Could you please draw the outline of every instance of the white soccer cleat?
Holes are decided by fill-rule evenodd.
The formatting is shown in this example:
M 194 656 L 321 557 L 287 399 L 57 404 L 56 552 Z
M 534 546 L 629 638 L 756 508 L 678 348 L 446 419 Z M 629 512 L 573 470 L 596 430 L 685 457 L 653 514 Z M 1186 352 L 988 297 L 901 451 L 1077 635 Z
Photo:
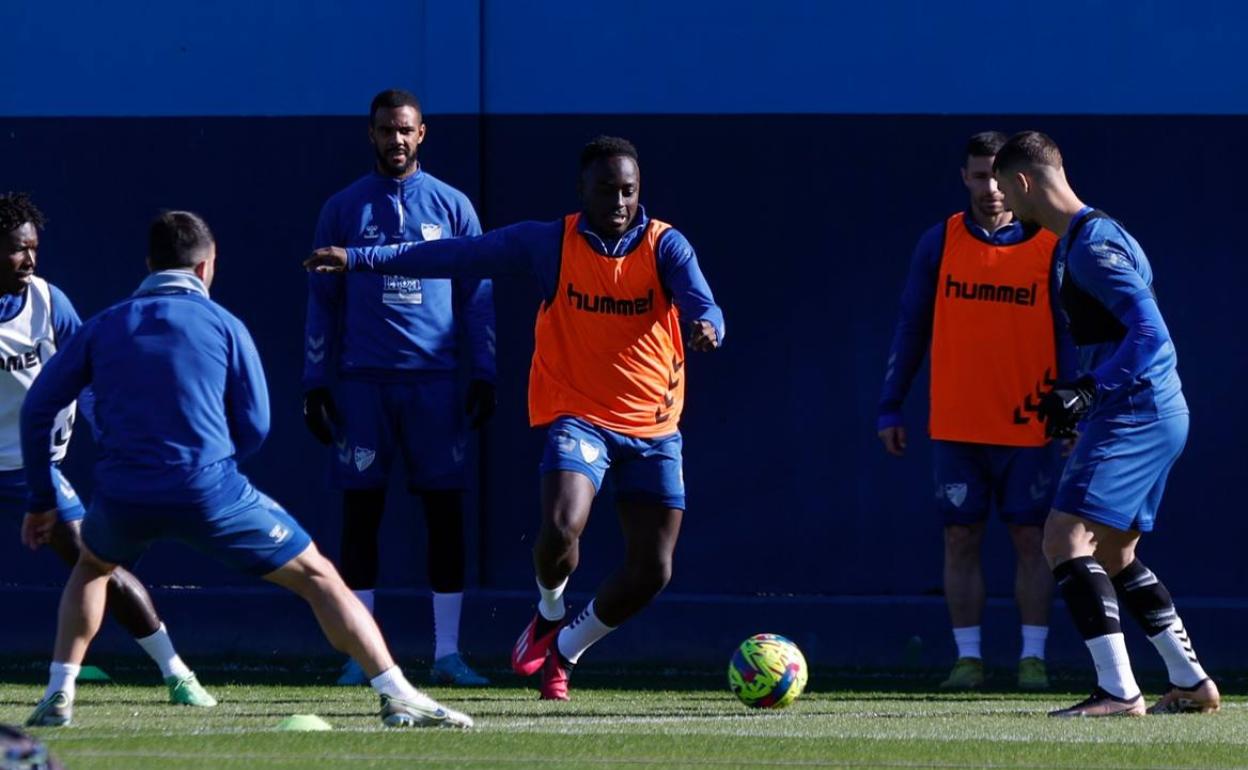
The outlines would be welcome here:
M 468 715 L 445 707 L 426 697 L 419 701 L 400 698 L 383 694 L 381 698 L 381 715 L 383 724 L 388 727 L 398 728 L 419 727 L 437 727 L 470 728 L 474 726 L 474 721 Z

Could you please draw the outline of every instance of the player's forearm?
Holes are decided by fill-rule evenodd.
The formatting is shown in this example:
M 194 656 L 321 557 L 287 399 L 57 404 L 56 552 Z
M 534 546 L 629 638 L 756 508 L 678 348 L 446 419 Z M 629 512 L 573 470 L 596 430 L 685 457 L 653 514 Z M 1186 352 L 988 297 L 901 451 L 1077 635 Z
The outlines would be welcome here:
M 904 316 L 899 320 L 889 352 L 883 387 L 879 403 L 877 424 L 879 428 L 889 427 L 900 424 L 903 404 L 930 344 L 931 326 L 911 317 Z
M 454 304 L 456 316 L 463 325 L 470 363 L 470 374 L 471 378 L 496 382 L 496 356 L 495 317 L 492 284 L 489 280 L 469 281 L 454 281 Z
M 257 398 L 247 394 L 240 395 L 230 394 L 229 420 L 231 439 L 234 444 L 236 458 L 242 459 L 256 452 L 264 442 L 270 429 L 270 416 L 267 398 Z
M 326 384 L 329 380 L 337 353 L 338 313 L 332 310 L 314 293 L 310 292 L 305 322 L 305 349 L 303 375 L 302 379 L 305 390 Z
M 658 259 L 664 285 L 670 293 L 683 321 L 687 324 L 702 321 L 710 322 L 715 329 L 717 345 L 722 345 L 727 334 L 723 311 L 716 303 L 709 284 L 701 270 L 691 247 L 682 239 L 669 238 L 660 242 Z
M 33 387 L 21 409 L 21 446 L 28 491 L 28 506 L 31 511 L 43 511 L 56 507 L 56 497 L 51 471 L 51 436 L 57 414 L 72 402 L 72 398 L 59 405 L 50 396 L 55 395 L 46 391 L 41 397 L 31 397 L 35 392 Z
M 1151 297 L 1143 297 L 1118 317 L 1126 328 L 1126 334 L 1112 355 L 1091 373 L 1096 382 L 1098 390 L 1112 390 L 1132 383 L 1146 371 L 1166 345 L 1172 340 L 1156 303 Z
M 480 279 L 531 272 L 523 253 L 508 247 L 507 240 L 492 233 L 474 238 L 458 238 L 424 242 L 408 242 L 383 246 L 347 248 L 347 269 L 420 278 Z

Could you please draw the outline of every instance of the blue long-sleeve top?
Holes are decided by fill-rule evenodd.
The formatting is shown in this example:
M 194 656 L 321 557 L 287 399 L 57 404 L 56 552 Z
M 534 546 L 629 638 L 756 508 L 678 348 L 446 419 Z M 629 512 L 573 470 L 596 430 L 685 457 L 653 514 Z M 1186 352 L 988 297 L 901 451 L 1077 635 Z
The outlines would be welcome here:
M 1148 422 L 1188 411 L 1177 370 L 1177 354 L 1154 294 L 1152 267 L 1141 246 L 1118 222 L 1106 216 L 1087 220 L 1072 241 L 1069 230 L 1058 244 L 1057 272 L 1062 281 L 1073 279 L 1075 285 L 1106 309 L 1126 330 L 1121 340 L 1079 346 L 1079 372 L 1095 379 L 1096 391 L 1093 409 L 1087 419 L 1108 419 L 1131 423 Z M 1094 209 L 1085 206 L 1071 221 L 1072 227 Z
M 901 298 L 900 309 L 889 353 L 888 364 L 878 410 L 877 428 L 882 429 L 903 424 L 902 405 L 930 347 L 941 262 L 943 257 L 946 222 L 942 222 L 925 231 L 915 247 Z M 1066 325 L 1061 317 L 1057 275 L 1053 270 L 1050 282 L 1050 304 L 1053 317 L 1059 379 L 1069 377 L 1075 370 L 1075 349 Z M 968 210 L 962 219 L 968 232 L 982 242 L 997 245 L 1011 245 L 1023 241 L 1030 233 L 1020 222 L 1015 221 L 991 233 L 979 225 Z
M 470 377 L 494 382 L 496 376 L 493 290 L 489 280 L 456 279 L 452 281 L 429 274 L 410 276 L 374 274 L 314 274 L 309 274 L 303 381 L 305 389 L 324 386 L 336 376 L 390 381 L 426 371 L 456 371 L 460 346 L 459 325 L 470 356 Z M 480 222 L 467 196 L 420 169 L 410 177 L 396 180 L 373 171 L 331 197 L 320 212 L 313 247 L 357 247 L 480 235 Z
M 385 246 L 347 249 L 349 269 L 453 277 L 495 277 L 511 275 L 531 275 L 536 278 L 545 301 L 552 302 L 557 294 L 565 222 L 556 220 L 548 222 L 526 221 L 497 229 L 477 237 L 427 243 L 407 243 Z M 676 306 L 684 323 L 706 320 L 714 326 L 720 345 L 725 337 L 724 317 L 699 266 L 693 247 L 679 231 L 670 227 L 659 239 L 656 258 L 662 285 Z M 639 206 L 639 213 L 632 227 L 616 240 L 606 241 L 590 229 L 582 216 L 577 231 L 597 253 L 610 257 L 622 257 L 637 248 L 649 220 L 644 209 Z
M 43 511 L 56 505 L 47 448 L 55 414 L 89 384 L 95 392 L 99 457 L 95 468 L 96 494 L 118 501 L 146 503 L 191 503 L 210 498 L 237 475 L 235 462 L 258 449 L 269 430 L 269 403 L 265 377 L 253 340 L 241 321 L 210 299 L 202 282 L 189 271 L 171 270 L 150 274 L 133 296 L 86 321 L 65 347 L 51 357 L 27 395 L 22 411 L 21 434 L 30 510 Z

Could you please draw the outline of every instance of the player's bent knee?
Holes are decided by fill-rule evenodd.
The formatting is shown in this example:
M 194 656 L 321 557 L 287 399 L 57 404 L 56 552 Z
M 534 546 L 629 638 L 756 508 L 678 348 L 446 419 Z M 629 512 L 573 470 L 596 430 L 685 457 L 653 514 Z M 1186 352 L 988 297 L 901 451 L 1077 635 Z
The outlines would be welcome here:
M 310 543 L 307 547 L 297 555 L 275 570 L 263 575 L 263 579 L 289 589 L 306 598 L 309 593 L 317 591 L 326 581 L 341 582 L 341 578 L 330 562 L 319 552 L 314 543 Z
M 542 527 L 540 535 L 546 547 L 567 551 L 576 545 L 584 528 L 572 520 L 560 518 L 556 515 Z

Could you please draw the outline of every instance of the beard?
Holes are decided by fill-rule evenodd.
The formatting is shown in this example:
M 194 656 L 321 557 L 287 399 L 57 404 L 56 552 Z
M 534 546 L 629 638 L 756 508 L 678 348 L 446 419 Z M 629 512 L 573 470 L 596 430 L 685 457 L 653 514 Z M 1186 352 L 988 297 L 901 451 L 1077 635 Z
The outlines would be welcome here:
M 396 177 L 403 176 L 410 172 L 418 162 L 415 153 L 407 153 L 405 162 L 401 164 L 397 164 L 389 158 L 387 153 L 375 148 L 375 155 L 379 167 L 383 169 L 389 174 Z

